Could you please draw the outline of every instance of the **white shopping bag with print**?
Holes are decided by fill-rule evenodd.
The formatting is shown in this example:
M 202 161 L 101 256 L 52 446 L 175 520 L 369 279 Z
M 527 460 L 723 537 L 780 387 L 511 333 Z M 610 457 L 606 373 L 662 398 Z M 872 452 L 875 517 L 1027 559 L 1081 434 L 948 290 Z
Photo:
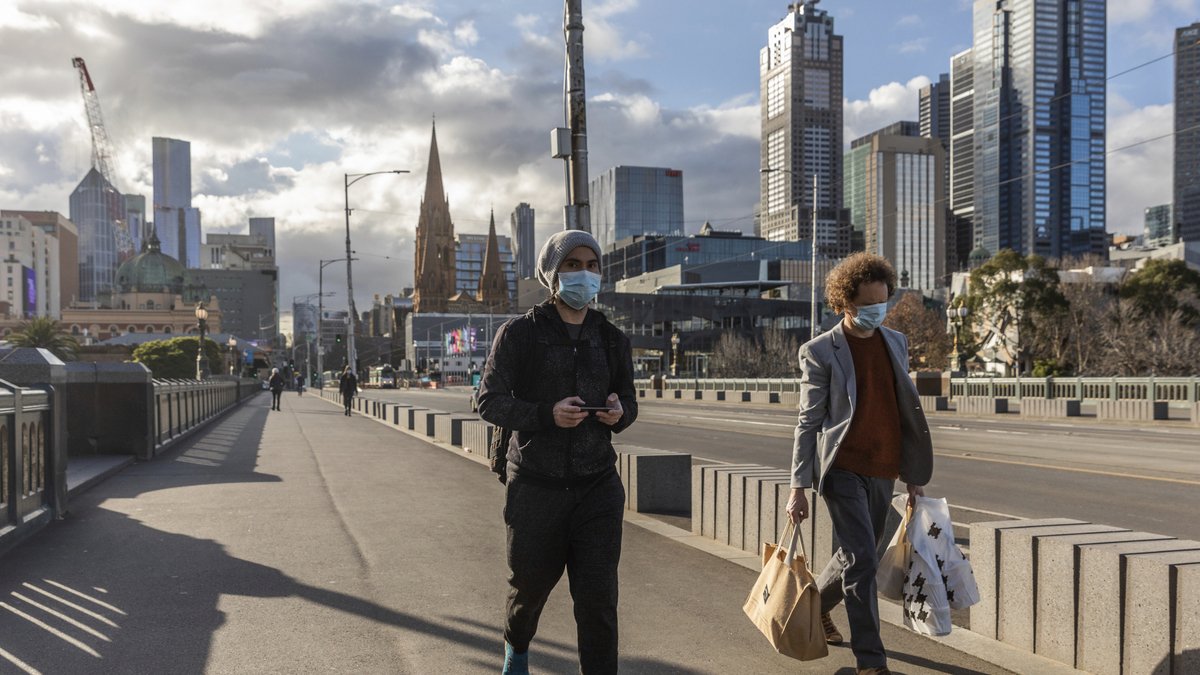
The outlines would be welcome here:
M 950 610 L 965 608 L 978 602 L 979 594 L 969 562 L 954 541 L 953 527 L 945 499 L 917 497 L 907 532 L 912 547 L 911 564 L 905 579 L 903 590 L 903 604 L 905 625 L 919 633 L 930 635 L 945 635 L 951 632 Z

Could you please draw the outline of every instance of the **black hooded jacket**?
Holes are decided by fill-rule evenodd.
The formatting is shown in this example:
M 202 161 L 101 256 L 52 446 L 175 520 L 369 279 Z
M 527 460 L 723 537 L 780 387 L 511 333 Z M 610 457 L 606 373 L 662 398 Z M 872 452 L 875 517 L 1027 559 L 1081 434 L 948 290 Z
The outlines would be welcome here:
M 506 457 L 517 474 L 545 479 L 569 481 L 599 474 L 614 467 L 616 457 L 611 442 L 612 433 L 623 431 L 636 420 L 638 410 L 633 381 L 631 341 L 596 310 L 587 311 L 578 342 L 572 340 L 552 301 L 535 306 L 526 315 L 508 321 L 498 330 L 486 363 L 478 394 L 479 415 L 486 421 L 514 432 Z M 590 416 L 573 429 L 556 426 L 552 411 L 556 402 L 577 395 L 589 405 L 604 405 L 609 394 L 618 393 L 624 416 L 611 427 Z M 616 372 L 610 373 L 610 360 Z

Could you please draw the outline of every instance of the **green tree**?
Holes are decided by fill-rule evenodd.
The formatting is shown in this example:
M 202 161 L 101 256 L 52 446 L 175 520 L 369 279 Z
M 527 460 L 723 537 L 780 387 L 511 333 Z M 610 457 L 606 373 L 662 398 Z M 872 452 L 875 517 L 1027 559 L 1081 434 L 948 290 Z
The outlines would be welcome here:
M 165 340 L 150 341 L 137 346 L 133 352 L 133 361 L 147 365 L 155 379 L 193 379 L 196 374 L 196 360 L 198 345 L 198 337 L 183 336 Z M 220 347 L 211 339 L 205 338 L 205 353 L 209 362 L 210 371 L 220 372 L 222 359 Z
M 43 348 L 51 352 L 61 360 L 66 361 L 74 360 L 79 348 L 77 340 L 70 334 L 62 330 L 58 322 L 49 317 L 35 317 L 20 324 L 17 329 L 9 338 L 9 342 L 17 347 Z
M 1179 260 L 1148 260 L 1144 266 L 1129 277 L 1120 289 L 1120 298 L 1132 301 L 1135 310 L 1147 319 L 1170 315 L 1177 311 L 1186 325 L 1195 327 L 1200 324 L 1200 273 L 1187 267 L 1186 262 Z
M 1022 256 L 1008 248 L 999 252 L 990 260 L 971 272 L 969 296 L 966 301 L 971 311 L 968 319 L 984 342 L 995 346 L 999 357 L 1005 359 L 1020 372 L 1030 372 L 1035 360 L 1052 361 L 1060 359 L 1066 348 L 1061 335 L 1050 334 L 1044 329 L 1061 324 L 1060 315 L 1068 306 L 1059 288 L 1058 272 L 1043 257 L 1035 255 Z

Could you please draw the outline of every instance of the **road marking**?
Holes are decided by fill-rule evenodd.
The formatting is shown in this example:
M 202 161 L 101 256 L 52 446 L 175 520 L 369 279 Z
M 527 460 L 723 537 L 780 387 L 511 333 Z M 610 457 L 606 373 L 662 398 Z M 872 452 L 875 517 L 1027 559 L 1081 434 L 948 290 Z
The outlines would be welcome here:
M 0 649 L 0 656 L 11 663 L 18 668 L 30 675 L 42 675 L 41 672 L 35 669 L 7 651 Z
M 986 432 L 989 433 L 1003 434 L 1022 435 L 1029 435 L 1028 432 L 1024 432 L 1007 430 L 991 429 L 987 429 Z
M 949 507 L 955 509 L 980 513 L 1012 520 L 1023 520 L 1024 518 L 1014 515 L 977 508 L 951 504 Z
M 1078 468 L 1027 462 L 949 453 L 935 453 L 941 456 L 961 459 L 1047 469 L 1120 478 L 1128 478 L 1195 486 L 1200 486 L 1200 481 L 1183 479 L 1170 478 L 1092 469 Z
M 698 420 L 724 422 L 735 424 L 745 424 L 752 425 L 794 428 L 796 424 L 786 423 L 781 423 L 763 422 L 740 419 L 725 418 L 690 415 L 684 415 L 660 413 L 650 413 L 651 415 L 659 417 L 677 418 L 691 420 Z

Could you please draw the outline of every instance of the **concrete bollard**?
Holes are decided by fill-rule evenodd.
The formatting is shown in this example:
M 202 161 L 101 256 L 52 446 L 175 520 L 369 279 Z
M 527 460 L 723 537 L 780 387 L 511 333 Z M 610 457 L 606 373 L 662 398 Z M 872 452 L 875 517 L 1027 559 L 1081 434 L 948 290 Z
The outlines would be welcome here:
M 465 421 L 478 420 L 477 415 L 458 413 L 439 415 L 434 419 L 434 439 L 455 446 L 462 446 L 463 442 L 462 426 Z
M 982 396 L 963 396 L 955 399 L 956 413 L 972 415 L 984 415 L 1007 414 L 1009 411 L 1008 398 L 993 398 Z
M 1005 529 L 1000 531 L 999 583 L 997 634 L 998 640 L 1032 653 L 1035 648 L 1036 589 L 1041 584 L 1036 574 L 1036 566 L 1041 542 L 1054 537 L 1112 532 L 1120 529 L 1109 526 L 1089 524 Z
M 1178 568 L 1176 579 L 1176 604 L 1174 609 L 1176 620 L 1174 636 L 1173 673 L 1200 673 L 1200 565 L 1187 565 Z
M 736 548 L 754 551 L 746 548 L 747 533 L 753 532 L 751 539 L 756 539 L 759 528 L 758 519 L 760 514 L 759 501 L 756 496 L 760 489 L 761 481 L 773 479 L 778 480 L 790 478 L 790 471 L 776 469 L 771 471 L 738 474 L 732 477 L 730 488 L 730 502 L 727 544 Z
M 949 411 L 949 399 L 945 396 L 920 396 L 919 398 L 923 409 L 927 412 L 934 411 Z
M 418 424 L 417 431 L 431 438 L 436 438 L 437 430 L 437 421 L 439 417 L 449 415 L 446 411 L 426 410 L 418 415 Z
M 1079 417 L 1081 413 L 1081 401 L 1068 399 L 1053 399 L 1028 397 L 1020 400 L 1020 415 L 1024 417 L 1057 419 L 1067 417 Z
M 1081 545 L 1079 575 L 1087 582 L 1080 585 L 1078 600 L 1076 632 L 1076 668 L 1099 675 L 1121 675 L 1124 621 L 1123 610 L 1126 602 L 1127 578 L 1126 571 L 1129 559 L 1139 555 L 1200 549 L 1200 542 L 1181 540 L 1162 540 L 1119 544 Z
M 790 478 L 784 481 L 769 479 L 761 482 L 760 501 L 759 509 L 760 513 L 758 540 L 758 544 L 753 552 L 761 556 L 763 543 L 779 543 L 779 537 L 788 519 L 786 513 L 786 507 L 790 494 Z M 805 547 L 811 547 L 811 538 L 805 538 Z M 802 524 L 802 535 L 806 527 Z
M 777 496 L 780 486 L 789 487 L 791 477 L 786 475 L 779 478 L 756 478 L 747 485 L 745 498 L 746 502 L 741 530 L 742 534 L 742 549 L 748 552 L 758 554 L 762 551 L 761 545 L 765 542 L 775 543 L 774 539 L 779 533 L 783 523 L 780 519 L 786 506 L 786 501 L 780 507 Z
M 717 491 L 716 484 L 731 471 L 760 468 L 765 468 L 760 465 L 750 464 L 733 465 L 729 464 L 710 464 L 693 467 L 693 495 L 692 528 L 694 533 L 716 539 Z
M 978 522 L 970 524 L 971 562 L 981 601 L 970 608 L 970 625 L 972 631 L 997 640 L 998 603 L 1001 545 L 1001 532 L 1010 529 L 1084 524 L 1080 521 L 1062 518 Z
M 482 456 L 486 456 L 491 443 L 494 426 L 479 419 L 472 419 L 463 421 L 462 428 L 462 446 L 465 451 Z
M 1172 671 L 1169 666 L 1173 658 L 1173 636 L 1178 633 L 1178 618 L 1174 606 L 1178 599 L 1178 574 L 1181 567 L 1200 566 L 1200 550 L 1130 557 L 1126 571 L 1126 597 L 1124 605 L 1124 636 L 1122 670 L 1126 675 L 1137 675 L 1165 672 L 1190 672 L 1177 669 Z M 1159 668 L 1164 663 L 1168 668 Z
M 823 498 L 819 497 L 814 489 L 808 491 L 810 498 L 810 516 L 803 526 L 810 546 L 809 553 L 809 558 L 814 574 L 819 574 L 820 570 L 828 563 L 837 548 L 836 538 L 833 531 L 832 521 Z
M 1195 426 L 1200 426 L 1200 402 L 1190 404 L 1190 417 L 1191 423 Z
M 688 513 L 692 505 L 691 484 L 691 454 L 619 445 L 617 465 L 626 494 L 626 508 L 637 512 L 682 514 Z
M 1069 666 L 1075 665 L 1077 598 L 1081 581 L 1079 574 L 1080 546 L 1089 544 L 1122 543 L 1173 539 L 1164 535 L 1120 530 L 1099 533 L 1050 537 L 1039 541 L 1037 550 L 1035 635 L 1034 652 Z
M 392 409 L 391 424 L 398 426 L 406 426 L 407 420 L 407 410 L 411 408 L 412 406 L 408 404 L 399 403 L 393 405 Z
M 778 392 L 771 392 L 755 391 L 750 393 L 750 402 L 758 404 L 776 404 L 780 403 L 779 394 Z
M 714 538 L 719 542 L 725 544 L 731 544 L 731 536 L 732 524 L 736 519 L 739 523 L 743 521 L 744 495 L 744 480 L 746 476 L 757 476 L 778 475 L 780 470 L 759 466 L 754 468 L 736 470 L 725 473 L 716 483 L 716 502 Z M 735 498 L 735 493 L 743 499 L 742 503 L 736 503 Z M 737 549 L 741 547 L 740 543 L 735 545 Z
M 1127 421 L 1153 421 L 1169 419 L 1169 405 L 1167 401 L 1101 400 L 1096 402 L 1096 413 L 1097 419 L 1103 419 Z
M 424 423 L 423 413 L 427 412 L 428 408 L 412 407 L 407 410 L 408 415 L 406 428 L 411 431 L 417 431 L 420 427 L 417 425 Z

